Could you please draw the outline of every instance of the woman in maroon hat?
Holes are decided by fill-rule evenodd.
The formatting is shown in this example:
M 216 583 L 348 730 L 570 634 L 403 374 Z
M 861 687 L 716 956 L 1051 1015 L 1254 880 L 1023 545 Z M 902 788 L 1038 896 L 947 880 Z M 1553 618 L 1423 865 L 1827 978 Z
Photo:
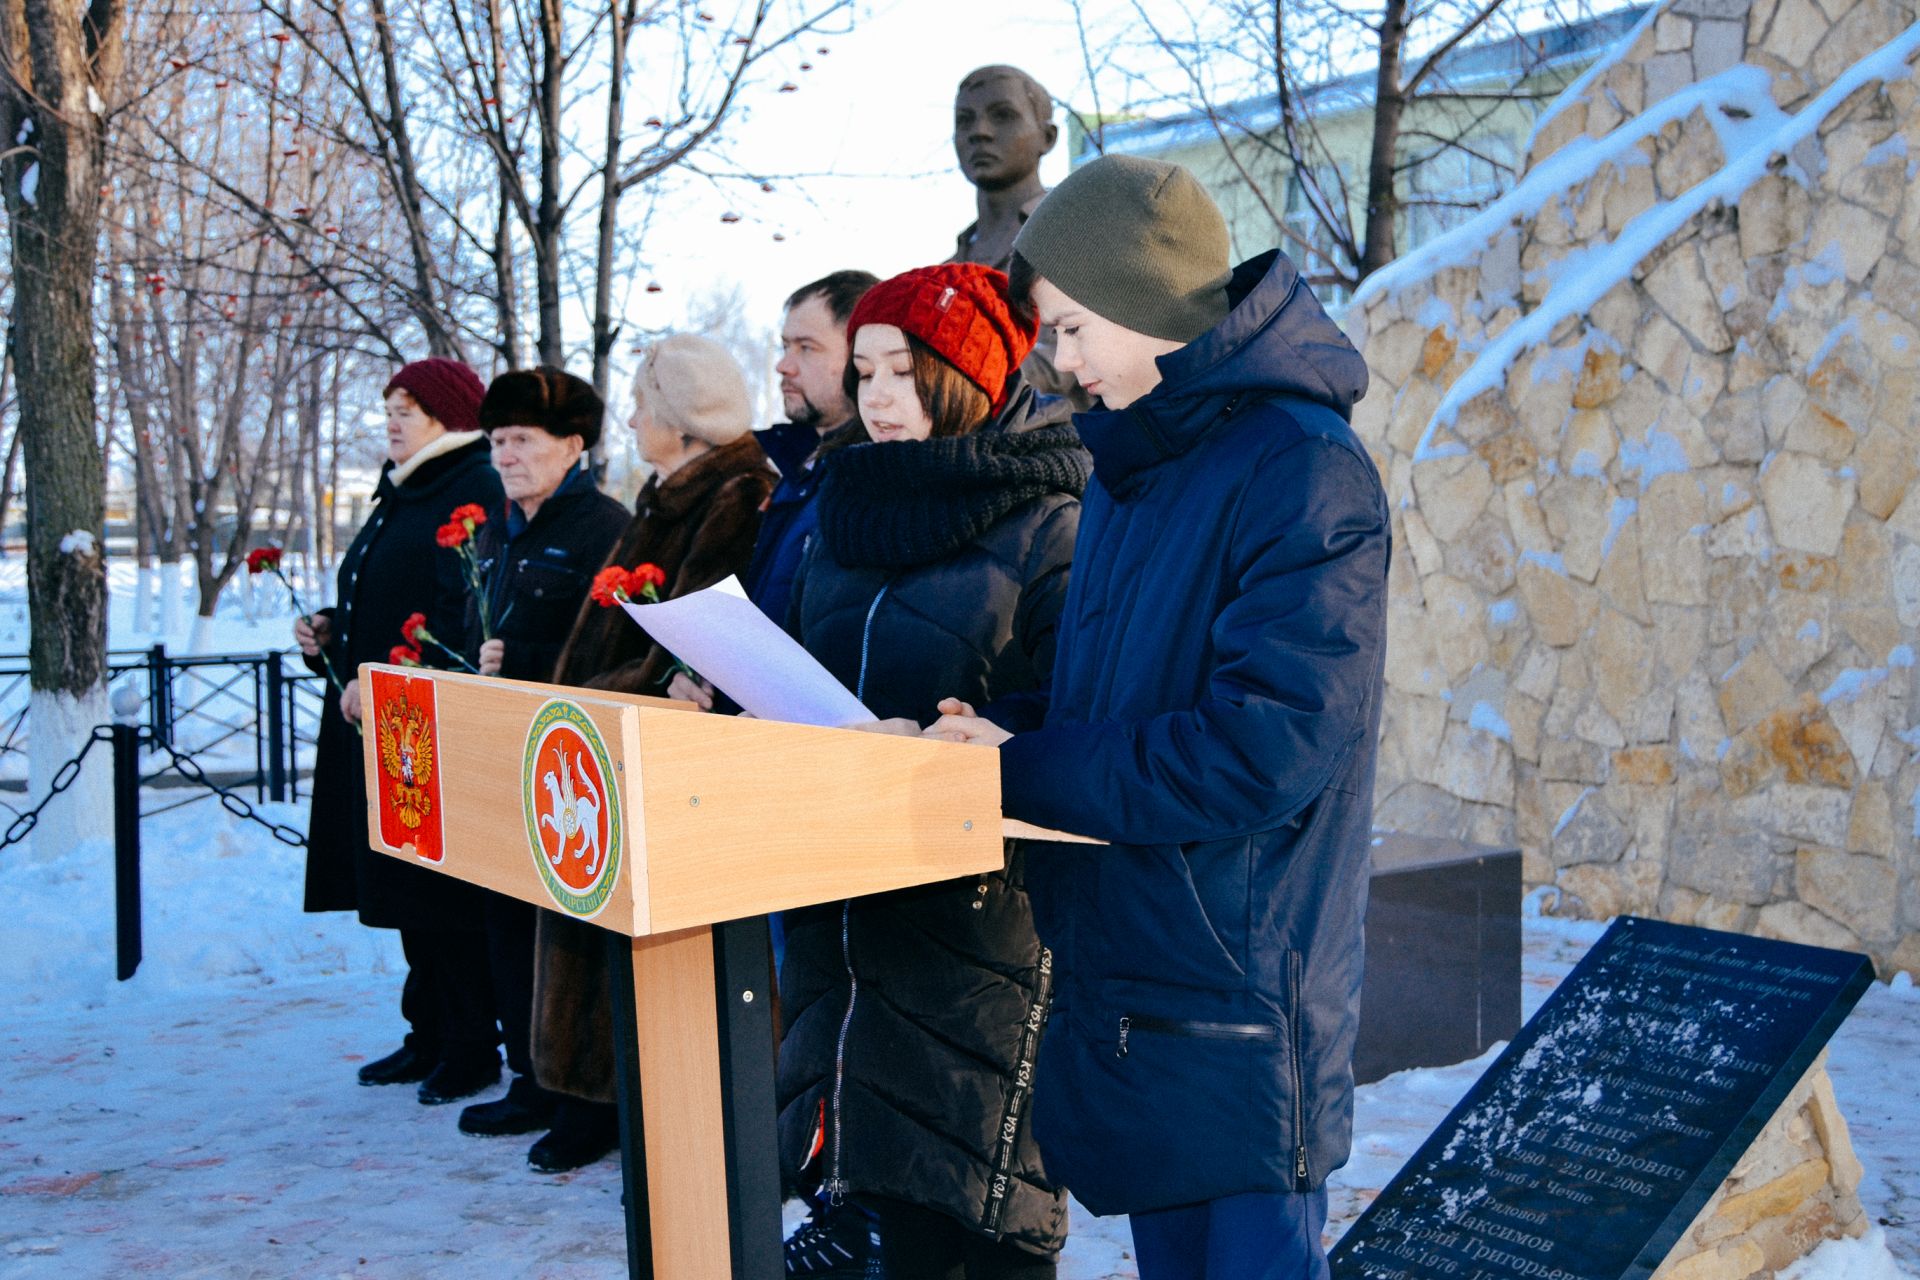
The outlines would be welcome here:
M 778 1083 L 783 1171 L 796 1188 L 818 1187 L 822 1201 L 866 1211 L 819 1214 L 789 1242 L 789 1275 L 808 1257 L 848 1262 L 871 1244 L 871 1213 L 892 1280 L 925 1276 L 1050 1277 L 1066 1232 L 1065 1194 L 1048 1180 L 1026 1125 L 1035 1056 L 1050 997 L 1050 960 L 1036 939 L 1017 850 L 1004 871 L 790 914 L 781 986 L 784 1029 Z M 823 443 L 819 532 L 796 579 L 788 625 L 806 647 L 893 730 L 917 734 L 943 691 L 962 686 L 988 699 L 1034 688 L 1048 677 L 1089 461 L 1071 427 L 1035 423 L 1031 393 L 1013 379 L 1037 332 L 1034 316 L 1009 304 L 1005 274 L 979 265 L 952 264 L 912 271 L 874 287 L 853 311 L 847 387 L 859 420 Z
M 314 771 L 305 900 L 306 911 L 357 909 L 363 924 L 399 929 L 408 967 L 400 1008 L 410 1027 L 401 1048 L 358 1069 L 364 1085 L 418 1083 L 421 1103 L 441 1104 L 477 1092 L 499 1078 L 498 1036 L 487 982 L 481 894 L 474 886 L 372 851 L 368 846 L 357 667 L 364 661 L 386 661 L 410 613 L 424 613 L 431 633 L 458 638 L 463 628 L 468 592 L 456 551 L 437 546 L 435 534 L 458 506 L 476 503 L 495 516 L 504 496 L 476 417 L 485 389 L 475 371 L 455 359 L 432 358 L 404 365 L 385 387 L 388 456 L 375 491 L 372 513 L 348 549 L 338 570 L 337 604 L 294 626 L 295 637 L 311 668 L 323 672 L 322 651 L 346 687 L 323 711 Z M 450 665 L 431 645 L 419 660 L 426 665 Z

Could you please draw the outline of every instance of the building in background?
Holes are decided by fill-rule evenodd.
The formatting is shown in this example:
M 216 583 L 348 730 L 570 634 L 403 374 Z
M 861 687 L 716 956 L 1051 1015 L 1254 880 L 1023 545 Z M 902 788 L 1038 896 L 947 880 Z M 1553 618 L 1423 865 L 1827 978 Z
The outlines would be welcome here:
M 1070 158 L 1076 166 L 1102 153 L 1147 156 L 1179 163 L 1195 171 L 1223 208 L 1238 258 L 1250 257 L 1279 243 L 1294 259 L 1337 319 L 1352 295 L 1353 257 L 1341 250 L 1333 226 L 1342 220 L 1335 205 L 1325 217 L 1314 205 L 1316 190 L 1345 201 L 1345 224 L 1364 229 L 1369 159 L 1374 137 L 1376 69 L 1370 68 L 1308 87 L 1298 96 L 1298 113 L 1311 118 L 1318 138 L 1315 147 L 1288 144 L 1277 94 L 1271 93 L 1162 118 L 1112 121 L 1089 128 L 1077 113 L 1068 112 Z M 1633 30 L 1649 8 L 1638 4 L 1565 25 L 1464 45 L 1439 59 L 1432 81 L 1441 89 L 1414 98 L 1402 120 L 1397 148 L 1401 207 L 1395 225 L 1396 249 L 1403 255 L 1471 218 L 1512 186 L 1536 121 L 1560 95 Z M 1314 155 L 1310 184 L 1296 166 L 1296 156 Z

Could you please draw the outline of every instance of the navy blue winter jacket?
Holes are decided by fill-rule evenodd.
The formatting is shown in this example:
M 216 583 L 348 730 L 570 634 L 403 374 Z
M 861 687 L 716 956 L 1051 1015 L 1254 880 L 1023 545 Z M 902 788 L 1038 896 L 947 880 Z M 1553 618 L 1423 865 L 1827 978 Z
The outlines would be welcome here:
M 1365 364 L 1280 254 L 1270 252 L 1234 273 L 1230 315 L 1212 331 L 1159 361 L 1165 381 L 1128 409 L 1075 415 L 1094 460 L 1049 695 L 999 701 L 985 713 L 1017 734 L 1001 748 L 1004 809 L 1018 819 L 1107 839 L 1109 847 L 1043 845 L 1030 852 L 1026 867 L 1039 935 L 1055 954 L 1057 993 L 1037 1072 L 1035 1130 L 1049 1172 L 1097 1214 L 1149 1211 L 1243 1193 L 1317 1188 L 1349 1154 L 1372 795 L 1385 640 L 1389 516 L 1378 473 L 1346 421 L 1367 383 Z
M 813 501 L 820 476 L 805 463 L 819 444 L 820 436 L 813 428 L 793 423 L 778 423 L 756 434 L 765 452 L 780 473 L 779 482 L 768 501 L 753 555 L 742 584 L 750 600 L 778 624 L 785 620 L 795 578 L 818 523 L 818 513 Z

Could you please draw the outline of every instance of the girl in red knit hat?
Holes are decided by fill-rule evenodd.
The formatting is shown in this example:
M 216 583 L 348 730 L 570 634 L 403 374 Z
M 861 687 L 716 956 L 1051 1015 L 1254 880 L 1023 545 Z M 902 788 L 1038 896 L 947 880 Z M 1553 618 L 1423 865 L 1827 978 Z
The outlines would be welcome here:
M 887 1276 L 1050 1277 L 1066 1232 L 1066 1195 L 1047 1178 L 1028 1128 L 1035 1055 L 1050 1003 L 1051 963 L 1036 937 L 1017 852 L 1004 872 L 790 913 L 781 982 L 784 1032 L 778 1073 L 784 1175 L 827 1207 L 788 1242 L 788 1275 L 860 1275 L 877 1229 Z M 804 645 L 895 732 L 919 733 L 921 715 L 957 681 L 987 699 L 1033 689 L 1048 676 L 1089 461 L 1072 429 L 1037 418 L 1034 394 L 1015 380 L 1037 330 L 1033 314 L 1010 304 L 1005 274 L 976 264 L 953 264 L 910 271 L 868 291 L 848 322 L 852 357 L 845 379 L 859 418 L 822 445 L 819 529 L 797 577 L 787 624 Z

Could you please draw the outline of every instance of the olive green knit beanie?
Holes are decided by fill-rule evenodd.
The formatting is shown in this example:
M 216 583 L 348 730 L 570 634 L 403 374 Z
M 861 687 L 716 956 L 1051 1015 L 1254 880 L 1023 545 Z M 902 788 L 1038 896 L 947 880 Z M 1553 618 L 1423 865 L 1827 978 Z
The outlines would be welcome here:
M 1131 330 L 1172 341 L 1191 342 L 1223 320 L 1229 311 L 1225 288 L 1231 276 L 1229 235 L 1219 208 L 1190 172 L 1179 165 L 1131 156 L 1102 156 L 1075 170 L 1043 199 L 1019 233 L 1014 249 L 1038 275 L 1100 316 Z

